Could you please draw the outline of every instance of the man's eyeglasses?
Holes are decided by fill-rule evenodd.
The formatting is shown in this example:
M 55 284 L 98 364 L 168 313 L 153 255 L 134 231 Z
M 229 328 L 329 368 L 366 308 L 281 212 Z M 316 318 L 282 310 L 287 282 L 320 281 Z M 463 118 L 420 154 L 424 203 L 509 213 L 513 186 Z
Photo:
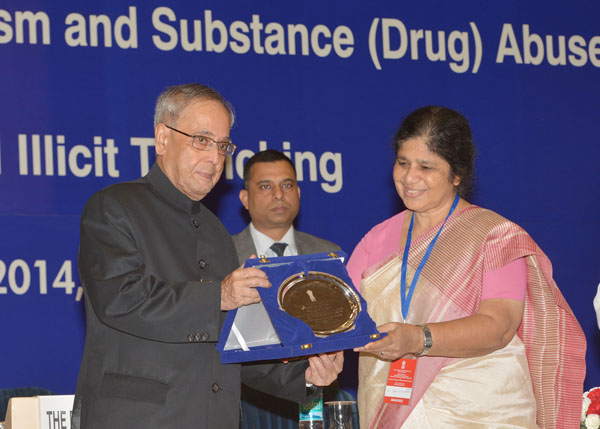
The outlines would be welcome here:
M 218 153 L 225 156 L 232 156 L 236 149 L 236 145 L 229 141 L 217 141 L 210 137 L 203 135 L 192 135 L 179 130 L 168 125 L 163 124 L 168 128 L 176 132 L 191 138 L 193 147 L 199 150 L 206 151 L 212 149 L 213 145 L 217 145 Z

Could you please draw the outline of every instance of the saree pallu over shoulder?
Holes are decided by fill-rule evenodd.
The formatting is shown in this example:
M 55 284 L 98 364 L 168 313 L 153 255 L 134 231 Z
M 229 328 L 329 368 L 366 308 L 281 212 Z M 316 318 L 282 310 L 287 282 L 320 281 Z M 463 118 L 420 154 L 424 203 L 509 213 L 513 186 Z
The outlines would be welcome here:
M 581 398 L 585 373 L 585 337 L 573 313 L 553 280 L 551 262 L 524 229 L 489 210 L 472 206 L 454 214 L 449 218 L 423 271 L 416 286 L 407 321 L 416 324 L 453 320 L 475 314 L 481 301 L 483 274 L 501 267 L 519 258 L 527 258 L 527 290 L 523 320 L 517 334 L 524 344 L 537 407 L 537 424 L 542 428 L 569 428 L 578 426 L 581 412 Z M 400 427 L 442 368 L 460 360 L 429 356 L 419 358 L 411 402 L 408 406 L 382 403 L 390 363 L 362 354 L 359 363 L 359 400 L 361 427 Z M 365 271 L 361 284 L 361 292 L 367 301 L 369 314 L 378 325 L 392 321 L 402 322 L 399 286 L 402 253 L 400 249 L 387 259 Z M 412 242 L 407 268 L 407 282 L 409 283 L 431 240 L 437 231 L 437 226 Z

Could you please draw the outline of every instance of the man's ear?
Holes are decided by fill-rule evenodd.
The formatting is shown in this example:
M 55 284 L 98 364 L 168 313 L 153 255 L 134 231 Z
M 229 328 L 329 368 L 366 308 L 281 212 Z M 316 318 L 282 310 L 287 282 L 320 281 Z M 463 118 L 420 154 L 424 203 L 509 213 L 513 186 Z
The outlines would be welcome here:
M 239 198 L 246 210 L 248 210 L 248 192 L 246 189 L 242 189 L 239 194 Z
M 298 198 L 300 199 L 301 195 L 301 191 L 299 186 L 298 185 L 296 186 L 298 194 Z
M 168 134 L 168 128 L 162 123 L 158 123 L 155 128 L 155 151 L 157 155 L 163 155 L 166 150 Z

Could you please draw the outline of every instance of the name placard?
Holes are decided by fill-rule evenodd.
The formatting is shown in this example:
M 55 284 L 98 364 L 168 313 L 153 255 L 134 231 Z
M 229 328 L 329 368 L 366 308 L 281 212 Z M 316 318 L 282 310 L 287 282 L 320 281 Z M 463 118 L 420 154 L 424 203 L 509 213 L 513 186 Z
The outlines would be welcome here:
M 74 395 L 53 395 L 49 396 L 38 396 L 39 429 L 70 429 L 71 425 L 71 419 L 74 400 Z

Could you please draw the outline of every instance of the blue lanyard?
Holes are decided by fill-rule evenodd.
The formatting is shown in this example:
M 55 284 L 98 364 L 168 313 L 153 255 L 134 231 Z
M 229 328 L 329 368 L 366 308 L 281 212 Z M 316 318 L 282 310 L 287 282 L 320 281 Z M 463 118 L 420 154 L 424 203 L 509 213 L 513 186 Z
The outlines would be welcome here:
M 457 194 L 449 212 L 440 228 L 428 247 L 413 277 L 408 294 L 406 291 L 406 279 L 407 263 L 411 241 L 414 218 L 414 212 L 412 213 L 405 246 L 401 268 L 401 294 L 402 314 L 405 322 L 407 318 L 410 305 L 417 281 L 421 273 L 446 222 L 455 209 L 459 201 L 459 195 Z

